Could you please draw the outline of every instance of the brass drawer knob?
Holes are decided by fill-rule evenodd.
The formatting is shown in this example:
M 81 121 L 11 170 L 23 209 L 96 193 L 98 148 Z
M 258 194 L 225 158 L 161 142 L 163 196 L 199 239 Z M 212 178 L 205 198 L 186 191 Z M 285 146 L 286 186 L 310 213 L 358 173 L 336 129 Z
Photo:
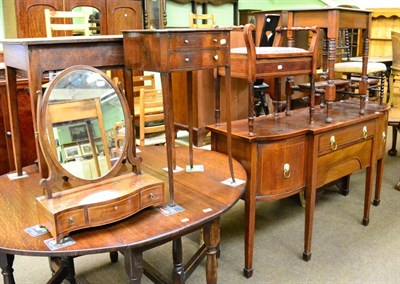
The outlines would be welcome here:
M 383 142 L 386 142 L 386 134 L 383 130 L 382 135 L 382 137 L 381 138 Z
M 186 44 L 190 43 L 189 42 L 189 40 L 185 39 L 184 42 Z
M 185 60 L 185 62 L 189 62 L 191 60 L 187 57 L 183 60 Z
M 225 45 L 227 43 L 226 39 L 221 39 L 220 42 L 221 45 Z
M 331 136 L 330 139 L 330 145 L 332 150 L 336 150 L 337 148 L 337 142 L 336 144 L 335 136 Z
M 215 43 L 219 42 L 218 41 L 218 39 L 214 38 L 213 41 Z
M 12 136 L 12 135 L 11 131 L 7 131 L 6 134 L 8 136 Z
M 363 138 L 366 139 L 367 139 L 368 133 L 368 131 L 367 126 L 363 126 L 362 133 Z
M 218 55 L 214 55 L 213 57 L 216 62 L 219 58 L 219 56 Z
M 119 206 L 118 208 L 118 205 L 115 205 L 114 208 L 115 211 L 118 210 Z
M 68 220 L 68 224 L 71 225 L 72 225 L 76 222 L 75 221 L 74 217 L 70 217 Z
M 288 179 L 289 178 L 291 174 L 290 169 L 290 165 L 287 163 L 285 163 L 283 169 L 283 174 L 284 178 Z
M 155 199 L 155 194 L 151 193 L 150 193 L 149 197 L 151 198 L 149 199 L 153 199 L 151 200 Z

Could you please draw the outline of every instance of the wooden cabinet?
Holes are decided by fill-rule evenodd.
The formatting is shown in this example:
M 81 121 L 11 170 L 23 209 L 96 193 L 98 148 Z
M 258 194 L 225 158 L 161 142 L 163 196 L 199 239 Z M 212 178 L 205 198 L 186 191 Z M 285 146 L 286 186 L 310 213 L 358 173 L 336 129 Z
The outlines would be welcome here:
M 44 13 L 44 9 L 56 10 L 60 11 L 62 10 L 69 11 L 77 7 L 91 7 L 97 9 L 100 15 L 100 33 L 104 35 L 107 34 L 120 34 L 122 29 L 141 29 L 143 25 L 142 22 L 142 6 L 140 0 L 54 0 L 15 0 L 16 14 L 18 24 L 17 33 L 19 38 L 42 37 L 46 36 Z
M 370 47 L 370 51 L 369 56 L 391 56 L 392 52 L 391 31 L 396 31 L 400 32 L 400 8 L 374 8 L 368 10 L 373 10 L 372 17 L 371 26 Z

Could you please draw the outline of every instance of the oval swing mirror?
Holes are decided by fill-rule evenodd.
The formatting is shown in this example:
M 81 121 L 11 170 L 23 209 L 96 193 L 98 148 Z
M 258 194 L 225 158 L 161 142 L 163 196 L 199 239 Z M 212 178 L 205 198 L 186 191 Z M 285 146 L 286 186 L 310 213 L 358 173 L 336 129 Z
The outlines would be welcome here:
M 67 176 L 71 175 L 80 179 L 89 180 L 99 179 L 108 175 L 116 165 L 120 163 L 127 148 L 127 141 L 126 124 L 130 118 L 125 100 L 115 85 L 106 74 L 97 69 L 87 66 L 74 66 L 63 71 L 52 81 L 44 94 L 38 113 L 40 142 L 44 152 L 51 160 L 56 168 Z

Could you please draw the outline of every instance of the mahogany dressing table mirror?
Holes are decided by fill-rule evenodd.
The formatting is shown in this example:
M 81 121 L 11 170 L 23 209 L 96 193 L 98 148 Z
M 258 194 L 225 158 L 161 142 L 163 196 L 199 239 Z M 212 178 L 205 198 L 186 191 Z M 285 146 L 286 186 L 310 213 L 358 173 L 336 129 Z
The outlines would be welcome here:
M 46 195 L 37 198 L 37 207 L 40 226 L 45 226 L 57 242 L 74 230 L 109 224 L 128 217 L 149 206 L 163 206 L 165 201 L 165 189 L 164 182 L 141 172 L 140 167 L 141 160 L 133 157 L 133 134 L 132 119 L 126 99 L 106 74 L 90 66 L 79 65 L 64 69 L 50 84 L 43 96 L 39 95 L 37 116 L 39 141 L 49 169 L 49 178 L 40 180 Z M 113 141 L 115 125 L 123 125 L 119 130 L 126 137 L 121 141 Z

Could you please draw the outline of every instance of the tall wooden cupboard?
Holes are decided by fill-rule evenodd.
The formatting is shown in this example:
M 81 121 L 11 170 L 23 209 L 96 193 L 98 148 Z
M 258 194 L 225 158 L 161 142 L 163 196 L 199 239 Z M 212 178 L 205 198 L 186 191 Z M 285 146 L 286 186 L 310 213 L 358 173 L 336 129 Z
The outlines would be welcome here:
M 44 13 L 44 9 L 63 11 L 69 11 L 77 7 L 93 7 L 99 11 L 100 19 L 100 33 L 104 35 L 111 34 L 120 34 L 122 29 L 141 29 L 143 25 L 142 12 L 142 5 L 141 0 L 15 0 L 15 6 L 17 21 L 17 33 L 19 38 L 42 37 L 46 36 Z

